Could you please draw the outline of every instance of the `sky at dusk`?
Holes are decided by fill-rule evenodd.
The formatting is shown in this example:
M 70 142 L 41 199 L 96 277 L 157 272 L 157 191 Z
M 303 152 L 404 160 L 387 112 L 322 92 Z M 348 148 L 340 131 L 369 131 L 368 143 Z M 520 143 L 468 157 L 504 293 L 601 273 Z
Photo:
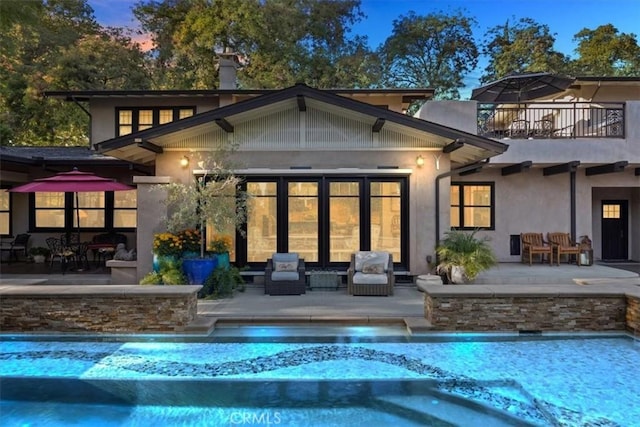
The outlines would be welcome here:
M 594 29 L 601 25 L 612 24 L 622 33 L 633 33 L 639 39 L 640 29 L 640 0 L 447 0 L 362 0 L 361 9 L 366 16 L 361 22 L 353 27 L 353 34 L 367 35 L 370 47 L 375 49 L 391 34 L 394 20 L 412 10 L 421 16 L 435 12 L 451 13 L 461 9 L 465 15 L 475 17 L 479 24 L 474 32 L 476 42 L 480 42 L 485 32 L 490 28 L 525 17 L 531 18 L 541 24 L 546 24 L 555 35 L 556 41 L 555 49 L 565 54 L 573 55 L 576 46 L 572 37 L 583 28 Z M 93 8 L 97 21 L 106 26 L 117 26 L 135 28 L 138 24 L 131 12 L 132 6 L 139 0 L 88 0 L 89 5 Z M 482 70 L 478 69 L 470 78 L 470 84 L 477 83 Z

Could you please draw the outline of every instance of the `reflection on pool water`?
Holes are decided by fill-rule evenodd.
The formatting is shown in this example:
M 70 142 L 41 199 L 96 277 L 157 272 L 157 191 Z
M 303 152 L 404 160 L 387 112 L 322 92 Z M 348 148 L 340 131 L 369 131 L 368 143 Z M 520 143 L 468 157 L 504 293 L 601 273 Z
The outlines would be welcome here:
M 520 336 L 501 334 L 485 335 L 471 334 L 409 336 L 394 327 L 360 328 L 330 327 L 240 327 L 219 328 L 211 337 L 166 337 L 0 336 L 1 426 L 48 425 L 132 426 L 137 425 L 258 425 L 351 426 L 356 425 L 511 426 L 515 425 L 610 426 L 635 426 L 640 418 L 638 367 L 640 363 L 640 342 L 628 335 Z

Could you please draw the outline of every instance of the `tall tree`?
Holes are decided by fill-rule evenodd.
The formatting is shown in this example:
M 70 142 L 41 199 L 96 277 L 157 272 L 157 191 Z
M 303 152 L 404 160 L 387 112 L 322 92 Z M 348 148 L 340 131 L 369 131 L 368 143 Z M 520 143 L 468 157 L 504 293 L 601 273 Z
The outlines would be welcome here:
M 580 56 L 571 64 L 575 75 L 588 76 L 640 76 L 640 48 L 635 34 L 620 33 L 612 24 L 598 26 L 595 30 L 583 29 L 575 35 L 573 40 L 579 44 L 575 52 Z
M 459 99 L 459 89 L 464 86 L 463 77 L 475 68 L 478 58 L 478 50 L 473 38 L 472 29 L 477 24 L 474 18 L 466 17 L 460 11 L 451 14 L 435 13 L 419 17 L 413 11 L 406 16 L 401 16 L 393 22 L 392 34 L 379 49 L 384 73 L 383 81 L 385 85 L 399 87 L 431 87 L 435 89 L 435 96 L 439 99 Z
M 561 73 L 567 70 L 568 57 L 552 49 L 556 38 L 551 34 L 548 26 L 540 24 L 529 18 L 522 18 L 518 21 L 510 25 L 509 20 L 504 24 L 492 28 L 487 31 L 483 45 L 482 53 L 489 58 L 488 64 L 481 79 L 484 83 L 495 80 L 514 73 L 535 72 L 550 72 Z
M 214 53 L 227 48 L 239 54 L 243 60 L 243 67 L 238 77 L 240 87 L 263 88 L 284 87 L 300 81 L 319 87 L 358 87 L 372 84 L 367 72 L 372 69 L 372 57 L 364 37 L 349 37 L 350 26 L 362 17 L 358 0 L 196 0 L 187 3 L 175 0 L 141 2 L 137 3 L 134 13 L 142 23 L 142 29 L 151 33 L 156 45 L 154 56 L 158 68 L 154 69 L 163 78 L 154 78 L 156 82 L 171 82 L 177 87 L 188 89 L 216 87 L 218 79 Z M 171 9 L 176 4 L 177 11 Z
M 44 0 L 37 2 L 28 2 L 27 13 L 11 13 L 2 19 L 3 33 L 10 35 L 10 43 L 3 36 L 0 76 L 0 113 L 2 125 L 0 129 L 0 145 L 86 145 L 88 141 L 88 116 L 75 105 L 43 97 L 43 93 L 48 90 L 67 89 L 98 89 L 143 88 L 146 83 L 144 76 L 145 62 L 141 50 L 118 30 L 101 28 L 95 20 L 92 9 L 85 0 Z

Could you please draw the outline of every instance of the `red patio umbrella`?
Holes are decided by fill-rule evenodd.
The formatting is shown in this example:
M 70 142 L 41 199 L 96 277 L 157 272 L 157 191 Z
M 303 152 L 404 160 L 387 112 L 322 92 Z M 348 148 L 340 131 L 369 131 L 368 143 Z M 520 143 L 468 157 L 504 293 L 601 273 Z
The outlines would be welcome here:
M 80 226 L 80 216 L 78 198 L 78 192 L 85 192 L 123 191 L 135 189 L 133 187 L 120 183 L 112 179 L 98 176 L 89 172 L 80 172 L 75 167 L 72 171 L 66 172 L 61 172 L 51 177 L 36 179 L 32 182 L 9 189 L 8 191 L 21 193 L 42 192 L 75 192 L 75 198 L 76 216 L 78 227 L 78 235 Z

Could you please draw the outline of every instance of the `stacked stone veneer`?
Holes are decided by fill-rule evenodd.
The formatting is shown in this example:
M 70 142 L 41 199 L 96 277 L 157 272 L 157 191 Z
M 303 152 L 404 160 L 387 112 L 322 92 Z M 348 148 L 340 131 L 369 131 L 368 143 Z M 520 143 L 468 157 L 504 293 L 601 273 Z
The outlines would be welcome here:
M 626 317 L 627 329 L 631 331 L 636 333 L 640 333 L 640 295 L 627 295 L 627 306 Z
M 621 331 L 626 329 L 639 332 L 639 304 L 637 295 L 629 295 L 619 291 L 594 292 L 594 288 L 565 290 L 561 291 L 550 289 L 523 292 L 522 287 L 503 286 L 484 289 L 477 285 L 463 286 L 429 287 L 425 293 L 425 316 L 435 330 L 460 331 Z
M 145 333 L 183 332 L 186 326 L 197 317 L 197 292 L 201 286 L 76 286 L 27 286 L 4 288 L 0 295 L 0 331 L 5 332 L 27 332 L 34 331 L 67 332 Z

